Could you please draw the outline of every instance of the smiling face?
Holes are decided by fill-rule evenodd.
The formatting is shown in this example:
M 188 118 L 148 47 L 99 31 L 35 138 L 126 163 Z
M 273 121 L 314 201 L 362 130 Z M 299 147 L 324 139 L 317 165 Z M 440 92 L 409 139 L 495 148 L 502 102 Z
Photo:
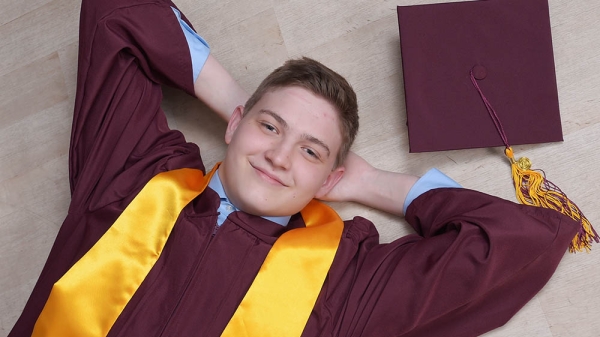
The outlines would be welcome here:
M 236 109 L 231 118 L 224 138 L 229 146 L 219 172 L 226 193 L 233 204 L 247 213 L 264 216 L 285 216 L 297 213 L 313 198 L 326 194 L 343 175 L 343 167 L 335 167 L 336 156 L 341 146 L 342 140 L 337 113 L 334 107 L 324 99 L 303 88 L 294 86 L 275 89 L 268 92 L 245 114 L 241 106 Z

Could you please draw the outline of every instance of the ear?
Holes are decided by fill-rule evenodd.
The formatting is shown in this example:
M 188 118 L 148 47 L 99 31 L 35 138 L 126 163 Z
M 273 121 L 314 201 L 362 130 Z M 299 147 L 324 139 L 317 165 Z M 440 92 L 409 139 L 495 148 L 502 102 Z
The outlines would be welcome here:
M 320 199 L 329 193 L 336 185 L 344 175 L 345 169 L 343 166 L 339 166 L 332 171 L 328 176 L 321 187 L 315 195 L 315 198 Z
M 238 105 L 235 109 L 230 117 L 226 131 L 225 136 L 225 140 L 226 144 L 230 144 L 230 143 L 235 132 L 239 124 L 243 117 L 244 110 L 244 106 L 240 105 Z

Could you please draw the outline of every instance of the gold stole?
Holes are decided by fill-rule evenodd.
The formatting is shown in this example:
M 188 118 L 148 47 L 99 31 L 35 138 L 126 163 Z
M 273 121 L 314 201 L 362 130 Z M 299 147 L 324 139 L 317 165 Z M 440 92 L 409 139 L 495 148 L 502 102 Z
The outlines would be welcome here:
M 174 225 L 182 209 L 205 189 L 216 167 L 206 177 L 197 169 L 182 169 L 160 173 L 150 180 L 110 228 L 86 254 L 68 270 L 66 274 L 54 284 L 49 297 L 34 327 L 33 337 L 50 336 L 73 337 L 96 336 L 106 336 L 116 320 L 158 259 Z M 300 336 L 313 308 L 338 247 L 343 229 L 343 222 L 331 208 L 313 199 L 301 212 L 307 227 L 287 231 L 275 242 L 251 286 L 222 335 L 224 336 Z

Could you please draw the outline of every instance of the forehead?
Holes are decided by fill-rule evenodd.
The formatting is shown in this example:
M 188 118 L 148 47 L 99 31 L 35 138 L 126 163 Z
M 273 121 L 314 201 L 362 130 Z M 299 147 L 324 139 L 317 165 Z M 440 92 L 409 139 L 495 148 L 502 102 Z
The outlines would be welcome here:
M 313 122 L 317 121 L 331 123 L 339 124 L 339 117 L 336 108 L 324 98 L 302 87 L 296 86 L 288 86 L 290 87 L 275 88 L 270 90 L 265 93 L 252 109 L 252 111 L 259 111 L 263 109 L 271 110 L 282 116 L 286 116 L 292 120 L 309 120 Z

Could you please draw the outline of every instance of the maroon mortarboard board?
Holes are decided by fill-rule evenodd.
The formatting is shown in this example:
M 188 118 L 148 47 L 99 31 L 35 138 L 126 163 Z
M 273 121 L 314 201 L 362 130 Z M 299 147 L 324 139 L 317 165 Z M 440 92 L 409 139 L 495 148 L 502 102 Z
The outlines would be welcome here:
M 547 0 L 488 0 L 398 7 L 398 16 L 403 69 L 410 152 L 422 152 L 498 146 L 503 145 L 479 95 L 470 80 L 470 70 L 474 70 L 480 87 L 496 110 L 508 138 L 513 145 L 563 141 L 562 136 L 548 6 Z
M 510 161 L 517 199 L 524 204 L 557 210 L 579 222 L 581 228 L 569 246 L 572 252 L 589 250 L 592 242 L 599 242 L 599 236 L 578 207 L 555 185 L 547 180 L 543 171 L 532 169 L 528 158 L 515 159 L 511 145 L 563 141 L 558 102 L 548 6 L 547 0 L 488 0 L 467 2 L 409 6 L 399 6 L 398 11 L 410 152 L 421 152 L 497 146 L 504 145 L 506 155 Z

